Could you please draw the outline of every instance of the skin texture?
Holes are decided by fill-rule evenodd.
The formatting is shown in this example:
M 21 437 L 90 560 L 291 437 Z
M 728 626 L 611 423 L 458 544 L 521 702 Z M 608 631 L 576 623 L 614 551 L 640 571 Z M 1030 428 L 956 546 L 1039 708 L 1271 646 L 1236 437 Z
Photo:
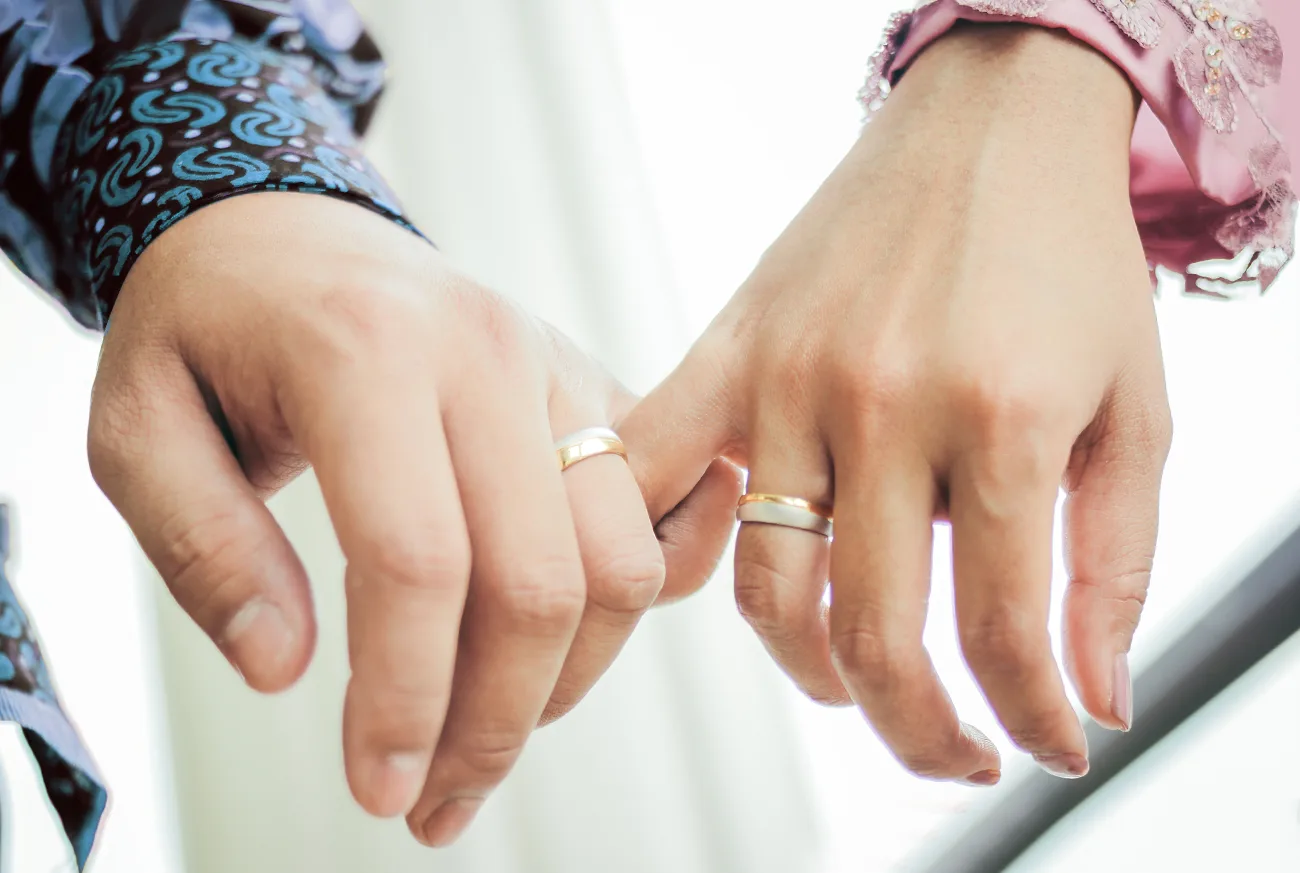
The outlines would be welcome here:
M 781 666 L 812 698 L 832 704 L 855 702 L 903 765 L 921 776 L 992 785 L 1002 769 L 994 744 L 960 721 L 922 645 L 934 521 L 951 521 L 958 625 L 963 654 L 1002 724 L 1018 746 L 1056 775 L 1079 776 L 1087 770 L 1087 744 L 1052 654 L 1048 624 L 1054 504 L 1063 487 L 1069 579 L 1062 630 L 1067 671 L 1087 712 L 1109 728 L 1126 729 L 1133 718 L 1126 657 L 1145 597 L 1156 538 L 1159 483 L 1172 435 L 1149 277 L 1128 197 L 1128 149 L 1137 103 L 1125 76 L 1101 56 L 1057 31 L 1002 25 L 958 28 L 919 58 L 848 155 L 776 242 L 674 374 L 635 410 L 622 431 L 637 444 L 651 514 L 664 509 L 651 495 L 672 492 L 697 479 L 717 454 L 749 467 L 748 491 L 784 493 L 835 507 L 834 543 L 805 532 L 763 525 L 743 525 L 736 549 L 737 604 Z
M 857 704 L 903 764 L 921 776 L 993 784 L 1002 768 L 994 745 L 959 720 L 922 647 L 933 521 L 952 520 L 958 624 L 967 661 L 1015 743 L 1062 776 L 1085 772 L 1087 747 L 1050 650 L 1047 624 L 1053 503 L 1064 485 L 1070 581 L 1064 613 L 1065 664 L 1086 709 L 1103 724 L 1122 729 L 1132 720 L 1126 658 L 1150 577 L 1160 478 L 1171 434 L 1149 280 L 1127 196 L 1128 146 L 1136 101 L 1123 75 L 1092 51 L 1045 29 L 990 26 L 957 29 L 922 55 L 873 123 L 670 378 L 641 404 L 554 331 L 463 276 L 415 236 L 356 206 L 310 195 L 252 194 L 206 208 L 171 228 L 136 264 L 117 303 L 95 386 L 89 438 L 90 467 L 181 604 L 257 690 L 285 689 L 306 669 L 316 635 L 305 571 L 262 502 L 309 465 L 314 467 L 345 555 L 351 676 L 343 718 L 344 759 L 354 795 L 374 815 L 405 815 L 415 836 L 433 846 L 453 841 L 513 764 L 532 729 L 573 707 L 612 661 L 645 609 L 703 585 L 726 541 L 741 482 L 721 455 L 750 468 L 749 488 L 835 504 L 836 539 L 754 524 L 739 533 L 735 584 L 739 605 L 782 667 L 816 700 Z M 560 475 L 551 445 L 558 436 L 601 423 L 618 428 L 631 459 L 596 458 Z
M 652 492 L 666 511 L 651 521 L 639 485 L 621 458 L 598 456 L 560 474 L 552 442 L 585 427 L 618 424 L 637 400 L 556 332 L 454 271 L 440 254 L 417 237 L 360 207 L 314 195 L 257 194 L 215 204 L 178 223 L 145 253 L 127 280 L 106 335 L 92 405 L 88 452 L 96 481 L 121 512 L 180 604 L 256 690 L 275 691 L 291 685 L 308 665 L 316 632 L 304 567 L 262 502 L 311 464 L 347 560 L 346 584 L 351 675 L 342 720 L 347 777 L 358 802 L 376 816 L 406 815 L 414 836 L 431 845 L 450 843 L 512 766 L 532 729 L 574 707 L 613 660 L 645 610 L 658 599 L 685 595 L 707 580 L 731 531 L 730 512 L 739 494 L 739 473 L 720 460 L 677 495 Z

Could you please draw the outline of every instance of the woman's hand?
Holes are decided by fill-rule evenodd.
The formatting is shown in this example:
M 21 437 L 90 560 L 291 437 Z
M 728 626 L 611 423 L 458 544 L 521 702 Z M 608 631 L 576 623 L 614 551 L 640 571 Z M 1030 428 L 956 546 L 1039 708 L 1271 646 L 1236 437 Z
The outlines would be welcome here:
M 661 527 L 662 550 L 633 473 L 617 455 L 594 457 L 561 474 L 553 443 L 574 431 L 617 423 L 636 400 L 558 334 L 452 270 L 434 249 L 398 226 L 355 206 L 313 195 L 259 193 L 212 206 L 179 223 L 148 250 L 128 278 L 107 333 L 93 399 L 89 443 L 92 470 L 181 604 L 257 690 L 284 689 L 304 671 L 314 644 L 314 620 L 304 568 L 262 501 L 311 464 L 314 468 L 345 556 L 351 677 L 344 714 L 345 766 L 354 795 L 374 815 L 406 814 L 415 836 L 432 845 L 450 842 L 512 765 L 533 728 L 573 707 L 604 671 L 663 587 L 686 591 L 703 584 L 730 533 L 739 477 L 721 461 L 679 494 L 656 495 L 668 508 L 695 492 Z
M 1087 771 L 1087 745 L 1054 661 L 1047 627 L 1054 505 L 1063 482 L 1070 579 L 1063 628 L 1067 666 L 1084 706 L 1102 725 L 1126 729 L 1132 719 L 1127 654 L 1145 597 L 1155 542 L 1159 485 L 1171 434 L 1149 275 L 1128 199 L 1128 149 L 1136 101 L 1124 76 L 1099 55 L 1061 34 L 1029 27 L 987 26 L 957 29 L 920 58 L 843 162 L 776 243 L 679 369 L 635 411 L 624 433 L 638 442 L 649 494 L 674 492 L 698 477 L 714 454 L 726 454 L 750 468 L 748 489 L 834 505 L 835 540 L 793 529 L 744 524 L 736 552 L 736 593 L 741 610 L 788 673 L 816 700 L 857 703 L 901 762 L 919 775 L 989 784 L 1001 773 L 998 752 L 980 733 L 961 725 L 922 645 L 934 520 L 951 520 L 958 625 L 965 658 L 1011 738 L 1053 772 L 1076 777 Z M 833 591 L 828 619 L 821 603 L 828 576 Z

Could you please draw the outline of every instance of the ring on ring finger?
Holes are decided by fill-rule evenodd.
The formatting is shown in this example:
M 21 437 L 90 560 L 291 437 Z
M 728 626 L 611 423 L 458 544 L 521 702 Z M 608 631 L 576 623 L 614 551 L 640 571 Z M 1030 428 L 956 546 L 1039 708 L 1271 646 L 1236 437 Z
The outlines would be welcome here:
M 763 493 L 750 493 L 743 496 L 738 503 L 736 517 L 740 523 L 753 523 L 773 525 L 807 531 L 829 538 L 833 537 L 833 516 L 830 508 L 796 497 Z

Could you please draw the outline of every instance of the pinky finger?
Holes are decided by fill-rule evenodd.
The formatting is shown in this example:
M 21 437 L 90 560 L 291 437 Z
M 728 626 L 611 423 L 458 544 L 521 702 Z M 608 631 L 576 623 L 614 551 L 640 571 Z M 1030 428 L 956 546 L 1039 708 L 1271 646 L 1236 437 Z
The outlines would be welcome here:
M 743 490 L 742 472 L 726 460 L 717 459 L 708 468 L 699 482 L 682 503 L 656 523 L 656 532 L 663 550 L 666 573 L 665 580 L 656 605 L 664 605 L 684 598 L 698 591 L 714 574 L 733 532 L 735 508 Z

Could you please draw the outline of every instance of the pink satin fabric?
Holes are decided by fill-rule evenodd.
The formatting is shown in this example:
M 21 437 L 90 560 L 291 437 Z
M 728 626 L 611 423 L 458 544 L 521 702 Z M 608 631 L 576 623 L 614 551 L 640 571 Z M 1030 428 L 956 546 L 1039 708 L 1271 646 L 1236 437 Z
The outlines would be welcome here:
M 1126 34 L 1091 0 L 1033 0 L 1034 11 L 1020 10 L 1014 4 L 1023 0 L 933 0 L 894 24 L 899 28 L 876 59 L 883 82 L 896 83 L 912 60 L 928 45 L 949 30 L 958 20 L 1029 23 L 1063 29 L 1105 54 L 1127 73 L 1144 100 L 1133 136 L 1131 194 L 1134 212 L 1150 262 L 1186 274 L 1197 262 L 1229 260 L 1239 255 L 1222 244 L 1224 223 L 1260 199 L 1265 187 L 1288 199 L 1284 217 L 1271 222 L 1274 239 L 1286 238 L 1285 253 L 1274 251 L 1274 260 L 1291 255 L 1294 244 L 1294 198 L 1289 167 L 1261 187 L 1258 163 L 1261 149 L 1276 142 L 1241 93 L 1237 93 L 1237 126 L 1230 132 L 1219 133 L 1207 124 L 1176 78 L 1174 58 L 1189 34 L 1172 9 L 1164 8 L 1165 27 L 1157 46 L 1144 48 Z M 1300 157 L 1300 0 L 1257 0 L 1253 4 L 1277 31 L 1284 48 L 1296 56 L 1283 66 L 1281 82 L 1249 89 L 1257 105 L 1281 139 L 1293 167 Z M 1262 290 L 1276 274 L 1275 266 L 1264 268 L 1257 277 L 1235 275 Z M 1001 10 L 1001 14 L 977 10 L 967 3 Z M 1189 290 L 1196 290 L 1196 275 L 1190 275 Z M 1200 288 L 1213 293 L 1213 284 Z

